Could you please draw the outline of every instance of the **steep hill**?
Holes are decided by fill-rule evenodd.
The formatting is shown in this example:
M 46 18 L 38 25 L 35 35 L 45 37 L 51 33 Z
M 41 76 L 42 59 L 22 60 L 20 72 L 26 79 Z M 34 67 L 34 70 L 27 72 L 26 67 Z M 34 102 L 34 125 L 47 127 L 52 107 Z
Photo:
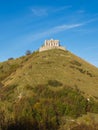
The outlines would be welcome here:
M 97 97 L 98 95 L 98 68 L 97 68 L 78 57 L 68 51 L 56 50 L 48 50 L 50 51 L 41 52 L 37 52 L 33 54 L 19 58 L 19 59 L 9 61 L 0 64 L 0 78 L 2 82 L 5 86 L 13 85 L 14 84 L 18 86 L 19 87 L 23 87 L 26 85 L 35 86 L 40 84 L 44 84 L 48 82 L 50 80 L 56 80 L 66 85 L 79 88 L 80 90 L 90 96 L 92 95 Z
M 98 130 L 98 72 L 98 68 L 88 63 L 82 59 L 76 56 L 70 52 L 57 49 L 53 49 L 55 50 L 51 50 L 40 52 L 35 52 L 32 54 L 15 59 L 9 60 L 0 64 L 0 120 L 1 118 L 0 125 L 0 130 L 58 130 L 67 130 L 69 129 L 74 130 L 78 129 L 81 130 L 85 129 L 92 130 Z

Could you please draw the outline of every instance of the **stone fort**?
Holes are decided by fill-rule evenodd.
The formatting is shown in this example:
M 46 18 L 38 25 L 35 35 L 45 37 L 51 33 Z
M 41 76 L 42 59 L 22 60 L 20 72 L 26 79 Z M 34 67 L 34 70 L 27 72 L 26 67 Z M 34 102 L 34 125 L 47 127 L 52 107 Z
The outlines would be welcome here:
M 41 46 L 39 50 L 40 52 L 43 51 L 53 49 L 60 49 L 65 50 L 65 48 L 60 45 L 60 41 L 58 40 L 51 39 L 49 40 L 45 40 L 44 45 L 42 47 Z

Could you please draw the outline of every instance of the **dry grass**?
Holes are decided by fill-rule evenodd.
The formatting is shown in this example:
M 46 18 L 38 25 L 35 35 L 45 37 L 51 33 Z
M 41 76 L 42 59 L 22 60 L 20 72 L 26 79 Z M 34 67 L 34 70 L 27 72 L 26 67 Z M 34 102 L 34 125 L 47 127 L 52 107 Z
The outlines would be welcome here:
M 50 51 L 41 52 L 37 52 L 33 54 L 26 56 L 13 60 L 7 61 L 3 63 L 0 64 L 0 75 L 2 83 L 6 86 L 14 84 L 17 84 L 17 86 L 21 86 L 21 87 L 27 84 L 28 85 L 33 86 L 33 87 L 39 84 L 44 84 L 48 82 L 50 80 L 56 80 L 62 83 L 63 84 L 76 87 L 80 89 L 87 97 L 94 96 L 97 98 L 98 96 L 98 68 L 90 64 L 68 51 L 56 50 L 48 50 Z

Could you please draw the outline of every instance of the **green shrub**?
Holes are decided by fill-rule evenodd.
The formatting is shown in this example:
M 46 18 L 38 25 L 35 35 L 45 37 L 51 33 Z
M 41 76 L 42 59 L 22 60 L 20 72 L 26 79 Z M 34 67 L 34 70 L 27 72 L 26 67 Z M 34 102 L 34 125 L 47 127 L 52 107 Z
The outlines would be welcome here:
M 48 83 L 48 85 L 55 87 L 61 86 L 64 85 L 60 82 L 56 80 L 49 80 Z
M 70 63 L 74 65 L 81 66 L 82 64 L 75 60 L 71 61 Z

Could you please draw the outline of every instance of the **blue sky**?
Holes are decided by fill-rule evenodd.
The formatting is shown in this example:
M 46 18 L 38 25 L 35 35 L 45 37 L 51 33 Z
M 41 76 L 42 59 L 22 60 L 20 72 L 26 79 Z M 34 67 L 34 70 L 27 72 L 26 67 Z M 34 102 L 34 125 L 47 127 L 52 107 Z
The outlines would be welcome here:
M 16 58 L 25 55 L 26 50 L 30 50 L 33 51 L 37 49 L 43 44 L 45 39 L 49 39 L 51 38 L 60 40 L 61 44 L 73 53 L 86 60 L 92 64 L 98 67 L 98 0 L 44 0 L 0 0 L 0 62 L 4 61 L 11 57 Z

